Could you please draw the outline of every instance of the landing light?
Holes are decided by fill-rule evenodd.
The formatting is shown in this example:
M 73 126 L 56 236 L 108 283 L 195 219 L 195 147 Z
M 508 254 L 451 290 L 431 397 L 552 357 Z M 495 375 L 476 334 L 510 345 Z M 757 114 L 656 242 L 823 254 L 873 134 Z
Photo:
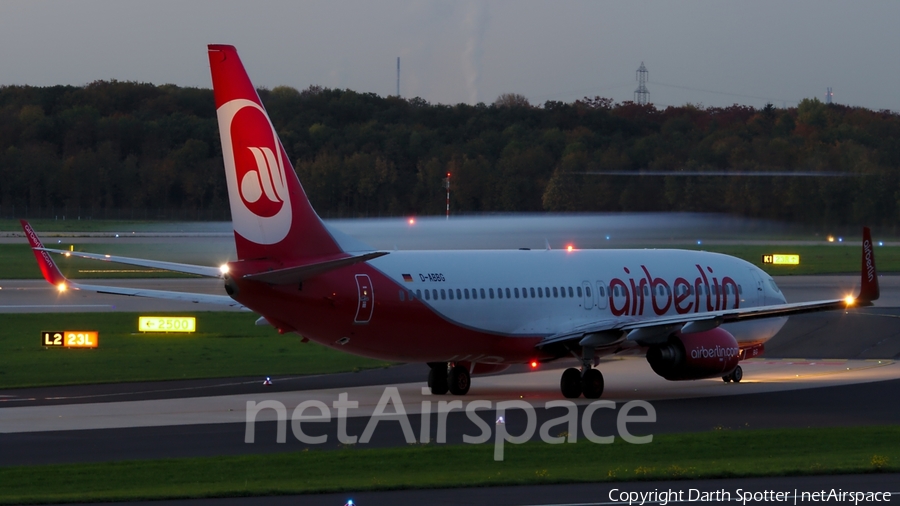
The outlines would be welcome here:
M 64 255 L 66 257 L 70 257 L 71 255 L 71 253 L 67 252 L 65 252 Z
M 847 296 L 846 296 L 844 300 L 847 305 L 849 306 L 854 304 L 855 302 L 855 297 L 849 295 Z
M 57 285 L 58 292 L 65 292 L 67 289 L 66 283 L 62 282 Z
M 409 225 L 414 225 L 416 221 L 415 220 L 414 218 L 409 218 L 408 221 Z
M 566 249 L 568 253 L 569 252 L 573 251 L 573 245 L 569 244 L 571 245 L 567 245 Z
M 537 368 L 539 364 L 538 361 L 534 360 L 530 362 L 530 365 L 531 369 L 535 369 Z
M 834 236 L 830 235 L 827 237 L 827 241 L 830 242 L 834 242 L 835 240 Z
M 222 264 L 219 268 L 220 271 L 223 275 L 228 273 L 229 271 L 229 266 L 226 264 Z

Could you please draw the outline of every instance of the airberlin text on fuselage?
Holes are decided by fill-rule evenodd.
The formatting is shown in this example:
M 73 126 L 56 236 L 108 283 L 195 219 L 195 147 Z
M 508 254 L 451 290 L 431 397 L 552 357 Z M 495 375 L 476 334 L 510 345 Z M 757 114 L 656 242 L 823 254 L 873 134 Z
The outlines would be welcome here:
M 631 315 L 643 315 L 649 306 L 656 315 L 664 315 L 673 307 L 678 314 L 696 313 L 728 309 L 738 309 L 740 302 L 738 285 L 731 277 L 725 276 L 720 280 L 714 276 L 713 268 L 707 266 L 705 270 L 698 263 L 695 267 L 698 274 L 693 283 L 684 277 L 677 277 L 672 284 L 661 278 L 653 277 L 646 266 L 640 265 L 644 276 L 637 279 L 630 277 L 624 279 L 614 278 L 609 281 L 609 301 L 612 314 L 616 316 Z M 632 274 L 628 267 L 623 267 L 624 274 Z M 616 287 L 622 295 L 616 295 Z

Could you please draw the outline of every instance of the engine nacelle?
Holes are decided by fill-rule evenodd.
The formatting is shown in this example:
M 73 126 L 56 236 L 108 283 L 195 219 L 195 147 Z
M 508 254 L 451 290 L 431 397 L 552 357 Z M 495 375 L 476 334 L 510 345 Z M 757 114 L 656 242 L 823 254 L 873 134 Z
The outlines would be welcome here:
M 691 380 L 723 376 L 732 372 L 737 366 L 740 359 L 740 348 L 734 336 L 722 328 L 718 327 L 709 331 L 686 334 L 677 333 L 671 336 L 667 343 L 650 347 L 646 356 L 653 371 L 665 379 L 673 381 L 682 380 Z

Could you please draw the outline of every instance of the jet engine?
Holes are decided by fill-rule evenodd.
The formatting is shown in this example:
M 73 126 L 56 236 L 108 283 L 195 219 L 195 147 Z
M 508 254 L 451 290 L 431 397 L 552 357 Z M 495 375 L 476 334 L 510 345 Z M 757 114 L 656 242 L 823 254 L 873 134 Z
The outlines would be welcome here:
M 740 359 L 740 348 L 734 336 L 722 328 L 718 327 L 708 331 L 686 334 L 676 333 L 669 337 L 667 343 L 651 346 L 645 355 L 653 371 L 663 378 L 673 381 L 699 379 L 724 376 L 735 370 Z

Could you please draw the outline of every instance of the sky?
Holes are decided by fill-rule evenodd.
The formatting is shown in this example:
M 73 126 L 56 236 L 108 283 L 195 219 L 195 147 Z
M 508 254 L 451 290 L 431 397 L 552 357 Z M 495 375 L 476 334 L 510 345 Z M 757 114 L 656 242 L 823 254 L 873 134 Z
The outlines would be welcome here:
M 533 104 L 601 96 L 618 102 L 635 99 L 636 71 L 643 61 L 649 72 L 650 101 L 660 107 L 689 104 L 718 107 L 733 105 L 792 107 L 805 98 L 825 99 L 827 86 L 832 88 L 834 103 L 900 112 L 900 68 L 898 64 L 900 4 L 897 0 L 837 1 L 829 0 L 679 1 L 393 0 L 259 0 L 114 0 L 1 0 L 0 5 L 0 85 L 82 85 L 98 80 L 133 81 L 210 88 L 206 45 L 215 42 L 235 45 L 256 87 L 290 86 L 301 90 L 313 85 L 386 95 L 396 94 L 396 57 L 401 57 L 400 96 L 444 104 L 492 102 L 502 93 L 521 93 Z

